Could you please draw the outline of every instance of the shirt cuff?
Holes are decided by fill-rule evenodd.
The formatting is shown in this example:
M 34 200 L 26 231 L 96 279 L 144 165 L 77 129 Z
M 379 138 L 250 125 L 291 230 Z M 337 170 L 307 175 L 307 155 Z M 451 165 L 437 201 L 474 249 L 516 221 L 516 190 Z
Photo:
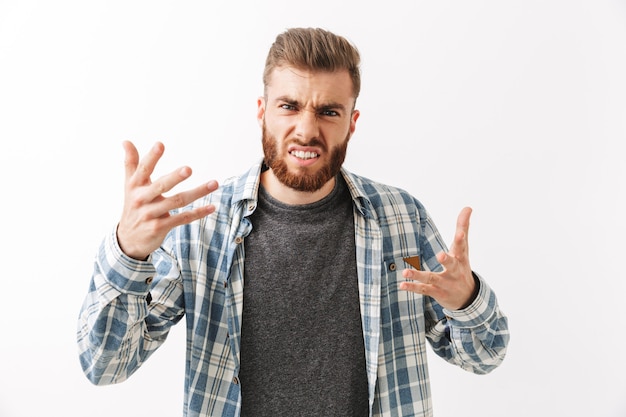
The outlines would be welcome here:
M 459 310 L 452 310 L 444 309 L 444 313 L 452 322 L 451 324 L 457 327 L 468 328 L 473 328 L 481 325 L 488 321 L 496 312 L 497 302 L 495 294 L 482 278 L 478 274 L 474 273 L 476 278 L 478 278 L 477 283 L 480 287 L 477 296 L 470 305 L 463 309 Z
M 98 256 L 98 261 L 100 269 L 111 286 L 122 293 L 140 296 L 144 296 L 148 293 L 152 279 L 156 272 L 155 268 L 151 262 L 152 254 L 144 261 L 137 260 L 128 256 L 123 252 L 118 243 L 116 233 L 117 227 L 116 227 L 107 235 L 102 243 Z

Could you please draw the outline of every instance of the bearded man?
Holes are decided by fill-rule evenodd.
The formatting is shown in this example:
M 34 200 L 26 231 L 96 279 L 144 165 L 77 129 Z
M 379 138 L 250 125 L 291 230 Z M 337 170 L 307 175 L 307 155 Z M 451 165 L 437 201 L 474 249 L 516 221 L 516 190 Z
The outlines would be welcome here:
M 125 381 L 164 342 L 171 327 L 186 318 L 187 338 L 184 416 L 432 416 L 426 349 L 427 341 L 438 356 L 473 373 L 486 374 L 503 362 L 509 337 L 507 322 L 488 283 L 470 268 L 468 242 L 470 207 L 460 211 L 454 239 L 449 251 L 423 204 L 404 191 L 349 172 L 342 165 L 360 113 L 355 106 L 360 90 L 360 58 L 357 49 L 342 37 L 322 29 L 294 28 L 278 35 L 269 52 L 263 77 L 264 93 L 258 100 L 258 121 L 261 128 L 264 157 L 246 173 L 219 186 L 216 181 L 167 197 L 162 195 L 189 177 L 191 170 L 186 166 L 153 181 L 150 177 L 165 148 L 159 142 L 141 159 L 133 143 L 125 141 L 126 161 L 125 202 L 120 220 L 100 246 L 90 288 L 79 317 L 78 338 L 81 364 L 90 382 L 101 385 Z

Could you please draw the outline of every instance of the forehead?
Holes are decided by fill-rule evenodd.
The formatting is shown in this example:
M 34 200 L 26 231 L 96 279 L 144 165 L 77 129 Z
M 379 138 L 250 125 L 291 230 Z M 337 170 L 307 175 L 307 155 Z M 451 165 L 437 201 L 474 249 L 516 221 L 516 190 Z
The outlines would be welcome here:
M 346 70 L 330 71 L 313 71 L 300 69 L 289 66 L 282 66 L 274 69 L 270 75 L 266 91 L 269 101 L 278 97 L 287 97 L 305 103 L 313 103 L 336 102 L 351 106 L 354 100 L 352 81 L 348 71 Z

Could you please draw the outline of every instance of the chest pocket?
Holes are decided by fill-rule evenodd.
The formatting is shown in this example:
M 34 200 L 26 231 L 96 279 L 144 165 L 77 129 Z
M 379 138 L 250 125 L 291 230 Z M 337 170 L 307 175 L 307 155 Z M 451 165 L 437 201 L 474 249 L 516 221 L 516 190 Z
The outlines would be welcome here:
M 414 267 L 405 261 L 405 257 L 389 258 L 384 261 L 384 272 L 381 284 L 381 322 L 383 332 L 391 332 L 394 337 L 412 334 L 417 335 L 421 327 L 424 327 L 424 304 L 423 296 L 409 291 L 399 289 L 399 285 L 406 280 L 402 275 L 403 269 Z M 408 259 L 413 263 L 417 256 Z

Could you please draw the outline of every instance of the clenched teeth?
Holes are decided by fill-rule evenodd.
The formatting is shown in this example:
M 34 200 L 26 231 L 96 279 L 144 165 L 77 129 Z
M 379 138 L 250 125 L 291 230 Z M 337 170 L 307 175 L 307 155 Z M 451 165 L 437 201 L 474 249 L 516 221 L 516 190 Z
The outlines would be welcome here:
M 316 158 L 319 156 L 316 152 L 304 151 L 298 151 L 296 150 L 291 152 L 291 156 L 292 155 L 300 159 L 306 160 L 314 158 Z

